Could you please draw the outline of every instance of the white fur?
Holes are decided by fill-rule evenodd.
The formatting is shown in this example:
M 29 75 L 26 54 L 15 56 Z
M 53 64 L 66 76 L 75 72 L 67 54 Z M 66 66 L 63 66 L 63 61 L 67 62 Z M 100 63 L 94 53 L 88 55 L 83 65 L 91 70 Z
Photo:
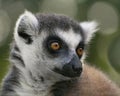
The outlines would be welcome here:
M 34 77 L 35 78 L 37 78 L 38 75 L 37 75 L 38 72 L 37 71 L 40 70 L 42 71 L 42 69 L 44 70 L 44 68 L 42 68 L 42 65 L 41 65 L 41 69 L 38 65 L 37 67 L 38 62 L 41 61 L 40 58 L 35 57 L 37 56 L 36 53 L 40 54 L 42 53 L 37 53 L 43 51 L 39 49 L 41 49 L 41 45 L 42 39 L 43 39 L 45 34 L 42 36 L 43 38 L 40 38 L 36 39 L 38 34 L 37 35 L 38 31 L 37 33 L 38 26 L 38 22 L 35 16 L 31 13 L 27 11 L 25 11 L 24 14 L 21 15 L 17 21 L 15 28 L 14 36 L 16 43 L 19 48 L 21 52 L 21 57 L 22 57 L 25 64 L 26 68 L 19 66 L 15 66 L 18 67 L 20 69 L 21 73 L 20 83 L 22 87 L 20 88 L 16 86 L 14 87 L 16 88 L 14 88 L 17 94 L 21 96 L 34 96 L 38 93 L 34 93 L 33 91 L 38 88 L 38 90 L 42 90 L 40 92 L 41 95 L 38 96 L 47 96 L 44 94 L 47 94 L 46 90 L 43 90 L 47 88 L 45 88 L 45 85 L 41 84 L 37 84 L 37 82 L 35 82 L 32 80 L 31 79 L 29 72 L 30 71 Z M 34 39 L 36 43 L 34 43 L 31 45 L 29 45 L 25 44 L 25 43 L 21 37 L 19 37 L 18 32 L 18 28 L 21 22 L 22 21 L 23 25 L 24 23 L 26 27 L 27 26 L 26 32 L 34 37 L 33 39 Z M 35 89 L 31 88 L 33 87 L 30 87 L 34 85 L 37 85 Z M 40 74 L 39 75 L 43 75 L 42 72 L 39 72 Z M 40 43 L 39 47 L 38 44 L 38 43 Z M 39 87 L 42 88 L 42 89 L 39 89 Z M 31 28 L 32 26 L 32 30 Z M 40 40 L 41 42 L 39 42 Z M 39 61 L 37 60 L 39 59 Z
M 62 75 L 56 73 L 50 70 L 55 66 L 59 66 L 61 65 L 56 63 L 59 63 L 58 60 L 54 59 L 54 60 L 45 57 L 47 61 L 42 60 L 41 57 L 42 53 L 44 56 L 43 48 L 42 48 L 43 46 L 41 45 L 43 41 L 48 35 L 46 32 L 41 32 L 40 36 L 37 36 L 34 40 L 34 41 L 31 45 L 23 44 L 24 45 L 21 45 L 25 47 L 20 47 L 21 53 L 21 55 L 25 64 L 26 67 L 25 68 L 21 68 L 19 67 L 21 71 L 21 75 L 22 75 L 20 79 L 20 83 L 22 87 L 22 88 L 17 87 L 15 88 L 18 95 L 19 94 L 21 96 L 37 96 L 37 95 L 33 91 L 35 90 L 39 92 L 39 95 L 38 96 L 42 96 L 48 96 L 49 86 L 50 86 L 56 82 L 56 81 L 60 81 L 65 80 L 70 78 L 65 77 Z M 43 83 L 39 82 L 41 81 L 36 82 L 32 80 L 31 79 L 29 72 L 29 71 L 31 72 L 33 76 L 36 80 L 40 80 L 39 77 L 40 76 L 44 76 L 45 82 Z M 31 88 L 31 86 L 34 86 L 34 88 Z M 31 94 L 33 95 L 30 95 Z
M 18 28 L 18 27 L 22 20 L 22 23 L 25 23 L 27 26 L 33 26 L 33 28 L 38 28 L 38 21 L 36 17 L 34 16 L 35 15 L 30 12 L 26 10 L 21 16 L 20 14 L 20 16 L 16 23 L 15 30 L 15 34 L 17 32 Z M 30 27 L 28 27 L 28 28 L 29 28 Z
M 29 35 L 33 35 L 33 36 L 37 35 L 38 31 L 37 33 L 38 29 L 38 25 L 39 25 L 37 18 L 34 16 L 35 15 L 28 11 L 25 11 L 19 18 L 16 23 L 16 25 L 14 31 L 14 36 L 15 40 L 17 43 L 17 44 L 19 47 L 24 46 L 22 41 L 23 41 L 18 35 L 18 28 L 21 22 L 22 24 L 23 22 L 24 26 L 28 27 L 26 29 L 26 33 L 27 31 Z
M 71 51 L 72 50 L 76 51 L 75 50 L 82 38 L 81 38 L 80 34 L 76 33 L 71 29 L 68 30 L 68 32 L 64 32 L 63 30 L 57 29 L 56 34 L 57 32 L 58 36 L 62 38 L 69 46 L 70 49 L 71 47 Z
M 94 21 L 89 21 L 91 22 L 84 22 L 80 23 L 80 25 L 82 28 L 85 34 L 85 39 L 86 43 L 88 43 L 94 35 L 93 34 L 97 31 L 99 30 L 98 25 L 98 23 Z

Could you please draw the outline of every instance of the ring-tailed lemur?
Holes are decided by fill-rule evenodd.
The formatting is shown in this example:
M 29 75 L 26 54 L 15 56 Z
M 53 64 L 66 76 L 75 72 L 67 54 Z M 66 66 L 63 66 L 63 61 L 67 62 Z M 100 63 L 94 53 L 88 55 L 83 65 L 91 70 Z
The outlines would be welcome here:
M 26 11 L 25 13 L 21 15 L 16 24 L 14 35 L 14 41 L 12 45 L 10 56 L 11 68 L 4 80 L 3 83 L 1 96 L 120 96 L 119 88 L 114 84 L 101 72 L 93 67 L 89 66 L 85 64 L 83 65 L 83 59 L 85 56 L 84 49 L 85 51 L 85 46 L 90 40 L 93 35 L 93 33 L 97 31 L 97 24 L 94 22 L 85 22 L 79 23 L 71 19 L 66 16 L 54 14 L 37 14 L 35 15 L 30 12 Z

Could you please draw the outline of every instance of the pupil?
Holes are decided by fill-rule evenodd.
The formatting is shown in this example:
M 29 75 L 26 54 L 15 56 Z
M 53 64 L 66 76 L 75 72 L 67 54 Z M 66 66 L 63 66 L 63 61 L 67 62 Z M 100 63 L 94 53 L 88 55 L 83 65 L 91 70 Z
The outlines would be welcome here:
M 58 44 L 55 44 L 55 47 L 58 47 Z
M 53 43 L 52 45 L 53 49 L 58 49 L 59 48 L 59 44 L 57 43 Z

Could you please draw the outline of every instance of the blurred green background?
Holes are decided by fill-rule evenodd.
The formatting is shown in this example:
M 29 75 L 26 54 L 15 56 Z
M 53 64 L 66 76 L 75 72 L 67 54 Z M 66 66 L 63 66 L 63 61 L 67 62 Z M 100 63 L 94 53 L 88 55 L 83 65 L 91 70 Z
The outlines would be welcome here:
M 118 84 L 120 85 L 120 0 L 0 0 L 0 82 L 6 73 L 8 69 L 9 65 L 8 59 L 9 57 L 9 47 L 11 40 L 12 42 L 13 36 L 14 26 L 16 21 L 20 14 L 24 12 L 25 8 L 26 9 L 34 13 L 38 12 L 42 12 L 46 13 L 51 12 L 64 14 L 69 16 L 81 22 L 84 21 L 95 20 L 99 23 L 100 27 L 100 31 L 95 36 L 90 44 L 88 51 L 89 51 L 88 56 L 86 60 L 88 62 L 94 66 L 98 67 L 99 69 L 104 71 L 110 78 Z

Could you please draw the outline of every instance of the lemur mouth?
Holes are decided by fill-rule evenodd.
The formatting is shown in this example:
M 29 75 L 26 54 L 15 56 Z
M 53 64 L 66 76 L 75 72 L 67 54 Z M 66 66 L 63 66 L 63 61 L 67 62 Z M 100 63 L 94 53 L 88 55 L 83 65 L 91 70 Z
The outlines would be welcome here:
M 82 72 L 82 68 L 81 67 L 77 68 L 74 68 L 72 65 L 72 67 L 68 65 L 65 65 L 62 69 L 56 68 L 54 68 L 54 72 L 58 73 L 64 76 L 72 78 L 77 77 L 79 77 L 80 76 Z
M 62 68 L 59 68 L 55 67 L 53 71 L 55 71 L 55 72 L 63 75 L 67 77 L 72 77 L 70 78 L 79 77 L 81 75 L 82 69 L 82 63 L 76 55 L 74 55 L 72 59 L 71 58 L 70 62 L 63 64 L 61 65 L 63 65 Z

